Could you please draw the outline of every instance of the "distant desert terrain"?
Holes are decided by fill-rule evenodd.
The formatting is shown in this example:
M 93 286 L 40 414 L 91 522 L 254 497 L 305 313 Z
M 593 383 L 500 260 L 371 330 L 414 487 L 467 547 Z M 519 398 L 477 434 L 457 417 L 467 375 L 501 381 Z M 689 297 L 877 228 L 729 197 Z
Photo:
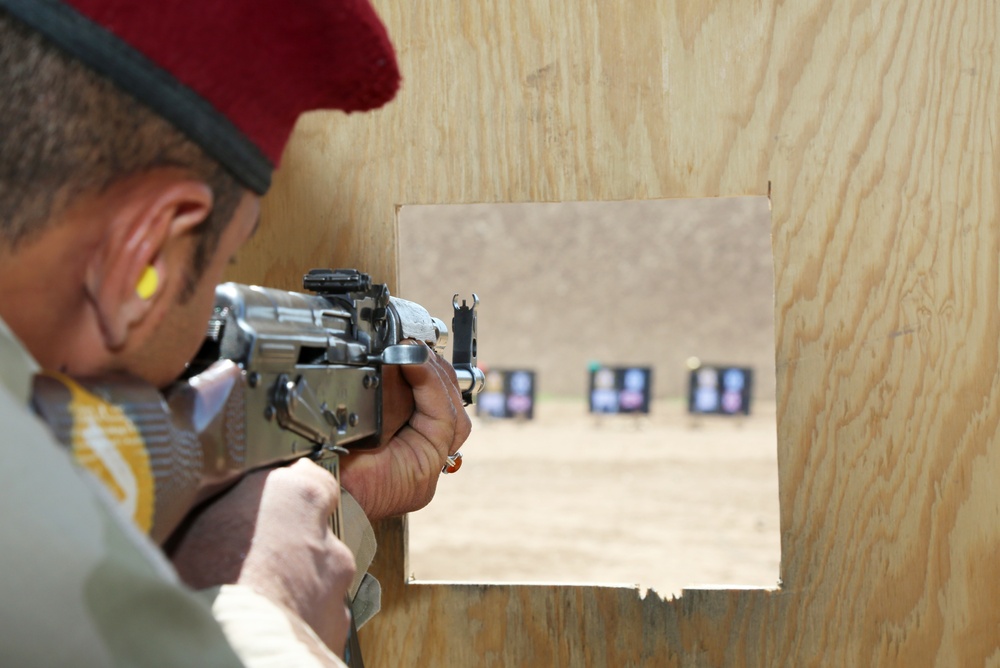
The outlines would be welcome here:
M 774 391 L 773 273 L 768 202 L 761 198 L 644 202 L 402 207 L 400 214 L 400 296 L 417 301 L 449 323 L 451 294 L 479 295 L 479 359 L 483 365 L 534 369 L 538 375 L 539 398 L 534 421 L 474 419 L 474 434 L 463 448 L 464 466 L 456 475 L 443 476 L 432 504 L 409 517 L 410 574 L 419 581 L 609 583 L 648 587 L 663 596 L 679 595 L 684 587 L 707 585 L 775 587 L 780 561 Z M 745 365 L 755 369 L 755 396 L 750 417 L 690 416 L 686 411 L 687 360 L 694 356 L 711 363 Z M 592 362 L 653 366 L 656 399 L 648 416 L 591 416 L 586 407 L 587 365 Z

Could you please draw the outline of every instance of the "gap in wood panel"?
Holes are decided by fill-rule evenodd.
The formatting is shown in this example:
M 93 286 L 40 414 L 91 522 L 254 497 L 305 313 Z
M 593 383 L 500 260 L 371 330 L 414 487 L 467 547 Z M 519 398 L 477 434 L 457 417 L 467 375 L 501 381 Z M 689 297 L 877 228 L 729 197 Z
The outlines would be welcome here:
M 399 296 L 417 301 L 450 325 L 452 296 L 478 294 L 479 361 L 482 368 L 534 370 L 537 394 L 532 420 L 474 418 L 474 432 L 463 448 L 464 466 L 457 475 L 443 477 L 431 505 L 409 517 L 409 561 L 412 578 L 419 581 L 558 583 L 619 583 L 653 589 L 662 596 L 679 595 L 682 588 L 700 585 L 776 586 L 780 555 L 775 413 L 773 265 L 767 197 L 527 204 L 414 205 L 399 208 Z M 754 369 L 750 416 L 690 415 L 687 401 L 690 359 Z M 595 415 L 588 412 L 589 369 L 594 365 L 651 367 L 653 394 L 649 415 Z

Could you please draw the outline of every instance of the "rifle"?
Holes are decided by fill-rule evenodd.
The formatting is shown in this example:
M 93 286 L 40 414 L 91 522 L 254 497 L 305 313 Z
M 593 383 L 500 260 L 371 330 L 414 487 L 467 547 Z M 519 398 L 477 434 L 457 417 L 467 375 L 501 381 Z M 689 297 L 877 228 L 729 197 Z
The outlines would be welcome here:
M 339 480 L 339 455 L 352 449 L 378 446 L 383 426 L 382 378 L 384 365 L 419 364 L 429 360 L 429 347 L 406 344 L 406 340 L 424 341 L 439 354 L 448 343 L 448 328 L 419 304 L 390 296 L 385 284 L 373 284 L 369 276 L 353 269 L 315 269 L 303 278 L 307 294 L 233 283 L 218 285 L 215 305 L 203 344 L 181 381 L 164 396 L 152 386 L 132 378 L 74 379 L 56 372 L 36 375 L 32 403 L 58 440 L 71 449 L 79 463 L 98 476 L 123 507 L 157 543 L 163 545 L 192 508 L 228 488 L 248 472 L 308 457 L 324 466 Z M 453 364 L 464 403 L 469 405 L 486 381 L 477 365 L 477 296 L 470 305 L 453 296 Z M 353 617 L 345 655 L 350 666 L 363 666 Z M 342 537 L 339 509 L 331 519 L 333 532 Z
M 215 306 L 203 345 L 185 374 L 185 379 L 164 396 L 155 388 L 131 378 L 73 379 L 55 372 L 37 375 L 32 405 L 60 441 L 72 449 L 79 462 L 97 474 L 143 529 L 162 545 L 192 507 L 228 488 L 247 472 L 309 457 L 339 477 L 339 454 L 377 446 L 383 429 L 382 379 L 384 365 L 419 364 L 429 359 L 429 348 L 405 342 L 410 339 L 424 342 L 440 353 L 450 338 L 448 328 L 419 304 L 390 296 L 388 289 L 360 271 L 317 269 L 305 274 L 304 287 L 310 294 L 232 283 L 217 286 Z M 453 296 L 453 362 L 466 406 L 484 386 L 484 375 L 477 367 L 477 296 L 470 305 Z M 339 514 L 333 518 L 333 530 L 340 536 Z

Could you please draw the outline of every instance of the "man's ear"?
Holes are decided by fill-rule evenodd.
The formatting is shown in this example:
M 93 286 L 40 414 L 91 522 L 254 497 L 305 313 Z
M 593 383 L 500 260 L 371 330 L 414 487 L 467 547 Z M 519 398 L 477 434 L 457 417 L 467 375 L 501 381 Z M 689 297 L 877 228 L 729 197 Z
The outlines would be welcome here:
M 141 178 L 138 184 L 112 196 L 113 204 L 106 209 L 112 216 L 101 244 L 88 263 L 85 284 L 88 297 L 95 310 L 105 345 L 109 350 L 119 350 L 124 346 L 132 329 L 139 324 L 170 294 L 177 295 L 176 286 L 182 281 L 191 261 L 190 234 L 211 212 L 213 201 L 211 189 L 201 181 L 162 174 L 152 174 Z

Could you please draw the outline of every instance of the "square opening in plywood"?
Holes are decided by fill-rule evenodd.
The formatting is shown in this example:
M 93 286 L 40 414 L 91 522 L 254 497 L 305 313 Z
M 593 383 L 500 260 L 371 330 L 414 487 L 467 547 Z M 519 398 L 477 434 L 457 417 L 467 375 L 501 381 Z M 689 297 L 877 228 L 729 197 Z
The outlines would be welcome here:
M 490 412 L 481 394 L 460 474 L 443 477 L 431 505 L 409 517 L 409 566 L 416 581 L 632 583 L 668 596 L 693 585 L 776 586 L 780 557 L 775 412 L 773 261 L 770 240 L 770 208 L 766 197 L 634 201 L 402 206 L 399 211 L 399 296 L 419 302 L 448 323 L 452 295 L 479 296 L 479 363 L 488 371 L 508 371 L 506 394 L 500 380 L 490 405 L 508 406 L 512 372 L 531 372 L 531 411 Z M 648 369 L 646 409 L 617 414 L 594 410 L 595 369 Z M 724 369 L 751 369 L 752 389 L 744 380 L 741 411 L 724 410 Z M 710 405 L 705 369 L 716 368 L 716 410 L 699 411 Z

